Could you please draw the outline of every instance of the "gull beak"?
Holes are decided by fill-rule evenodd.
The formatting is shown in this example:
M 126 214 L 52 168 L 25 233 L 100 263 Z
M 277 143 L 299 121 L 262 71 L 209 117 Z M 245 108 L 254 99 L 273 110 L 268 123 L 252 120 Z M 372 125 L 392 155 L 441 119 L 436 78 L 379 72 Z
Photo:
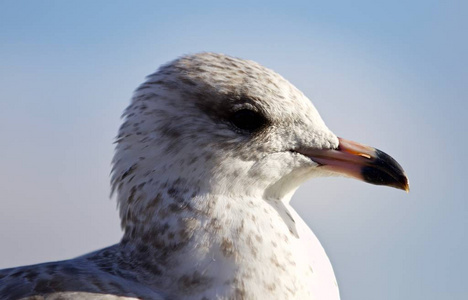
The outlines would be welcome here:
M 396 160 L 387 154 L 377 149 L 351 141 L 339 138 L 339 145 L 337 149 L 329 149 L 325 150 L 309 149 L 302 150 L 298 152 L 310 158 L 326 170 L 335 173 L 359 179 L 372 184 L 389 186 L 409 192 L 409 181 L 403 169 Z

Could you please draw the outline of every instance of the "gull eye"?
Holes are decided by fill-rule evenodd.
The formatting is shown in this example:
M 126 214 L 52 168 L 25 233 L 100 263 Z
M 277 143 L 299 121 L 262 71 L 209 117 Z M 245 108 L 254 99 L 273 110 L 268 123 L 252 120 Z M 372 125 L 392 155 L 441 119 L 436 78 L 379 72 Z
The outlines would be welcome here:
M 248 109 L 242 109 L 233 113 L 233 114 L 230 118 L 230 122 L 235 126 L 240 129 L 252 133 L 263 127 L 267 122 L 266 118 L 261 114 L 252 110 Z

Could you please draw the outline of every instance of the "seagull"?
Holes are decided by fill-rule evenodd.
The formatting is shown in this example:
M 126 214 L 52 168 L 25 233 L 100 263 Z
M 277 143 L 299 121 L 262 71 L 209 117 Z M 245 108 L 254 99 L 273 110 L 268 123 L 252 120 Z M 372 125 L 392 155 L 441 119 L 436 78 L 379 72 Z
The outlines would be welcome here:
M 117 199 L 123 236 L 119 244 L 68 260 L 0 270 L 0 299 L 7 299 L 232 299 L 303 299 L 330 300 L 339 299 L 339 290 L 330 260 L 313 232 L 288 202 L 301 183 L 313 177 L 338 175 L 352 177 L 372 184 L 383 185 L 409 191 L 409 182 L 401 166 L 391 157 L 380 150 L 338 137 L 330 131 L 309 99 L 279 74 L 254 62 L 215 53 L 199 53 L 181 57 L 161 67 L 136 89 L 130 104 L 123 114 L 123 121 L 118 134 L 111 178 L 112 189 Z

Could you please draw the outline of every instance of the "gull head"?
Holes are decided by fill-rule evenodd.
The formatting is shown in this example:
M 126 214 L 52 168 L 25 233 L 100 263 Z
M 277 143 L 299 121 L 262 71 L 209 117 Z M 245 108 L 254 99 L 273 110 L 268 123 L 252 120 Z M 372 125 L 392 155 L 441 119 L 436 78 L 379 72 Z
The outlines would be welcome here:
M 123 222 L 167 194 L 176 194 L 188 198 L 203 194 L 220 194 L 232 196 L 233 201 L 240 201 L 247 196 L 258 199 L 287 201 L 300 184 L 311 177 L 333 175 L 343 175 L 360 179 L 369 183 L 385 185 L 408 190 L 408 181 L 402 169 L 394 159 L 379 150 L 340 138 L 328 129 L 310 100 L 301 92 L 279 74 L 254 62 L 212 53 L 201 53 L 182 57 L 163 66 L 146 80 L 135 92 L 131 103 L 124 113 L 124 122 L 119 130 L 115 155 L 113 162 L 112 183 L 117 196 Z

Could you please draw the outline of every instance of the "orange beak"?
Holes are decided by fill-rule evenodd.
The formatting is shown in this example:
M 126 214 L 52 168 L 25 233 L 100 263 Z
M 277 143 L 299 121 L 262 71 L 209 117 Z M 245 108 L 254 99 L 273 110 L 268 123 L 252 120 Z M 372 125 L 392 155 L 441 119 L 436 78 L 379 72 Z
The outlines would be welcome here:
M 339 138 L 339 145 L 337 149 L 318 150 L 314 149 L 302 149 L 297 152 L 307 156 L 320 165 L 320 167 L 332 172 L 359 179 L 372 184 L 389 186 L 409 192 L 409 181 L 403 169 L 396 160 L 384 152 L 374 148 L 351 141 Z

